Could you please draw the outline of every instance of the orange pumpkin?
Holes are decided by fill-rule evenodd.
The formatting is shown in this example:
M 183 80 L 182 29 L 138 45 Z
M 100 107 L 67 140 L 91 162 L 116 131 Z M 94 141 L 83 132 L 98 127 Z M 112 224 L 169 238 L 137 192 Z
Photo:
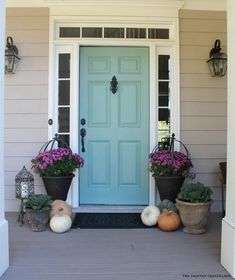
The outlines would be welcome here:
M 52 216 L 59 214 L 61 207 L 63 211 L 63 214 L 68 215 L 70 217 L 72 217 L 72 210 L 71 208 L 65 201 L 61 200 L 54 200 L 51 205 L 52 207 L 52 209 L 50 213 L 50 217 L 54 217 Z
M 180 218 L 178 214 L 172 211 L 168 211 L 161 213 L 159 217 L 158 218 L 158 225 L 161 230 L 166 231 L 173 231 L 178 229 L 181 224 L 181 222 Z

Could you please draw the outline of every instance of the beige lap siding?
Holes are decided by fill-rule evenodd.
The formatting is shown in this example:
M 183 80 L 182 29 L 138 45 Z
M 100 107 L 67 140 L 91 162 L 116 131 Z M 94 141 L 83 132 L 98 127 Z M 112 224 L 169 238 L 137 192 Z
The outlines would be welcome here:
M 48 93 L 48 67 L 49 35 L 49 10 L 40 8 L 36 9 L 28 8 L 8 8 L 6 12 L 6 36 L 12 36 L 15 44 L 18 48 L 21 59 L 17 70 L 14 75 L 5 75 L 5 177 L 5 185 L 6 211 L 18 211 L 19 207 L 19 202 L 15 197 L 15 176 L 25 164 L 30 171 L 30 159 L 38 153 L 40 147 L 47 139 Z M 36 193 L 41 193 L 45 191 L 40 178 L 34 174 L 35 180 L 35 189 Z
M 214 45 L 215 39 L 221 39 L 222 52 L 226 52 L 226 13 L 222 12 L 192 11 L 185 10 L 180 12 L 180 68 L 181 90 L 181 139 L 187 146 L 191 153 L 196 174 L 196 180 L 204 183 L 212 188 L 214 193 L 213 197 L 215 201 L 212 207 L 212 211 L 221 211 L 221 186 L 219 178 L 219 169 L 218 162 L 226 160 L 226 138 L 227 128 L 226 124 L 227 114 L 227 89 L 226 87 L 227 77 L 211 77 L 206 61 L 208 60 L 209 52 Z

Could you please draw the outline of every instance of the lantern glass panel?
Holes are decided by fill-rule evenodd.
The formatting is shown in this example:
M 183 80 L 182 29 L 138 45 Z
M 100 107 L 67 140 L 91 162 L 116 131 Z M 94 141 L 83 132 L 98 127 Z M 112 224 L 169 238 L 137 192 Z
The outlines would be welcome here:
M 217 52 L 219 53 L 216 53 L 207 61 L 211 74 L 213 77 L 218 76 L 224 76 L 226 72 L 227 68 L 227 57 L 225 53 Z
M 15 73 L 16 69 L 18 64 L 19 58 L 14 55 L 5 55 L 5 73 Z

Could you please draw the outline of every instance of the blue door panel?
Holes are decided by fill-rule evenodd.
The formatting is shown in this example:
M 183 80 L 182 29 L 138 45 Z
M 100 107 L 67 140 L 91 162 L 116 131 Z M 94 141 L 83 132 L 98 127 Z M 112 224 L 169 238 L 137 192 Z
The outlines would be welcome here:
M 80 54 L 80 119 L 86 119 L 86 124 L 82 127 L 86 129 L 85 144 L 85 152 L 81 153 L 85 160 L 85 165 L 80 171 L 80 204 L 113 205 L 144 205 L 148 204 L 149 189 L 148 174 L 149 132 L 149 53 L 148 48 L 136 47 L 81 47 Z M 115 75 L 118 81 L 117 91 L 114 95 L 110 88 L 110 82 Z

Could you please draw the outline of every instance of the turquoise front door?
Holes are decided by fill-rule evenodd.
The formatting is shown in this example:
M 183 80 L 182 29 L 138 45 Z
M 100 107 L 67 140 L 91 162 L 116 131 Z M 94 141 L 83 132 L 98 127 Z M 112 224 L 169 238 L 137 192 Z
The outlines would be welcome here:
M 80 54 L 80 152 L 85 160 L 85 165 L 80 170 L 80 204 L 111 205 L 144 205 L 148 204 L 149 189 L 148 176 L 149 130 L 149 52 L 148 48 L 142 47 L 80 47 Z M 115 77 L 117 81 L 115 86 Z

